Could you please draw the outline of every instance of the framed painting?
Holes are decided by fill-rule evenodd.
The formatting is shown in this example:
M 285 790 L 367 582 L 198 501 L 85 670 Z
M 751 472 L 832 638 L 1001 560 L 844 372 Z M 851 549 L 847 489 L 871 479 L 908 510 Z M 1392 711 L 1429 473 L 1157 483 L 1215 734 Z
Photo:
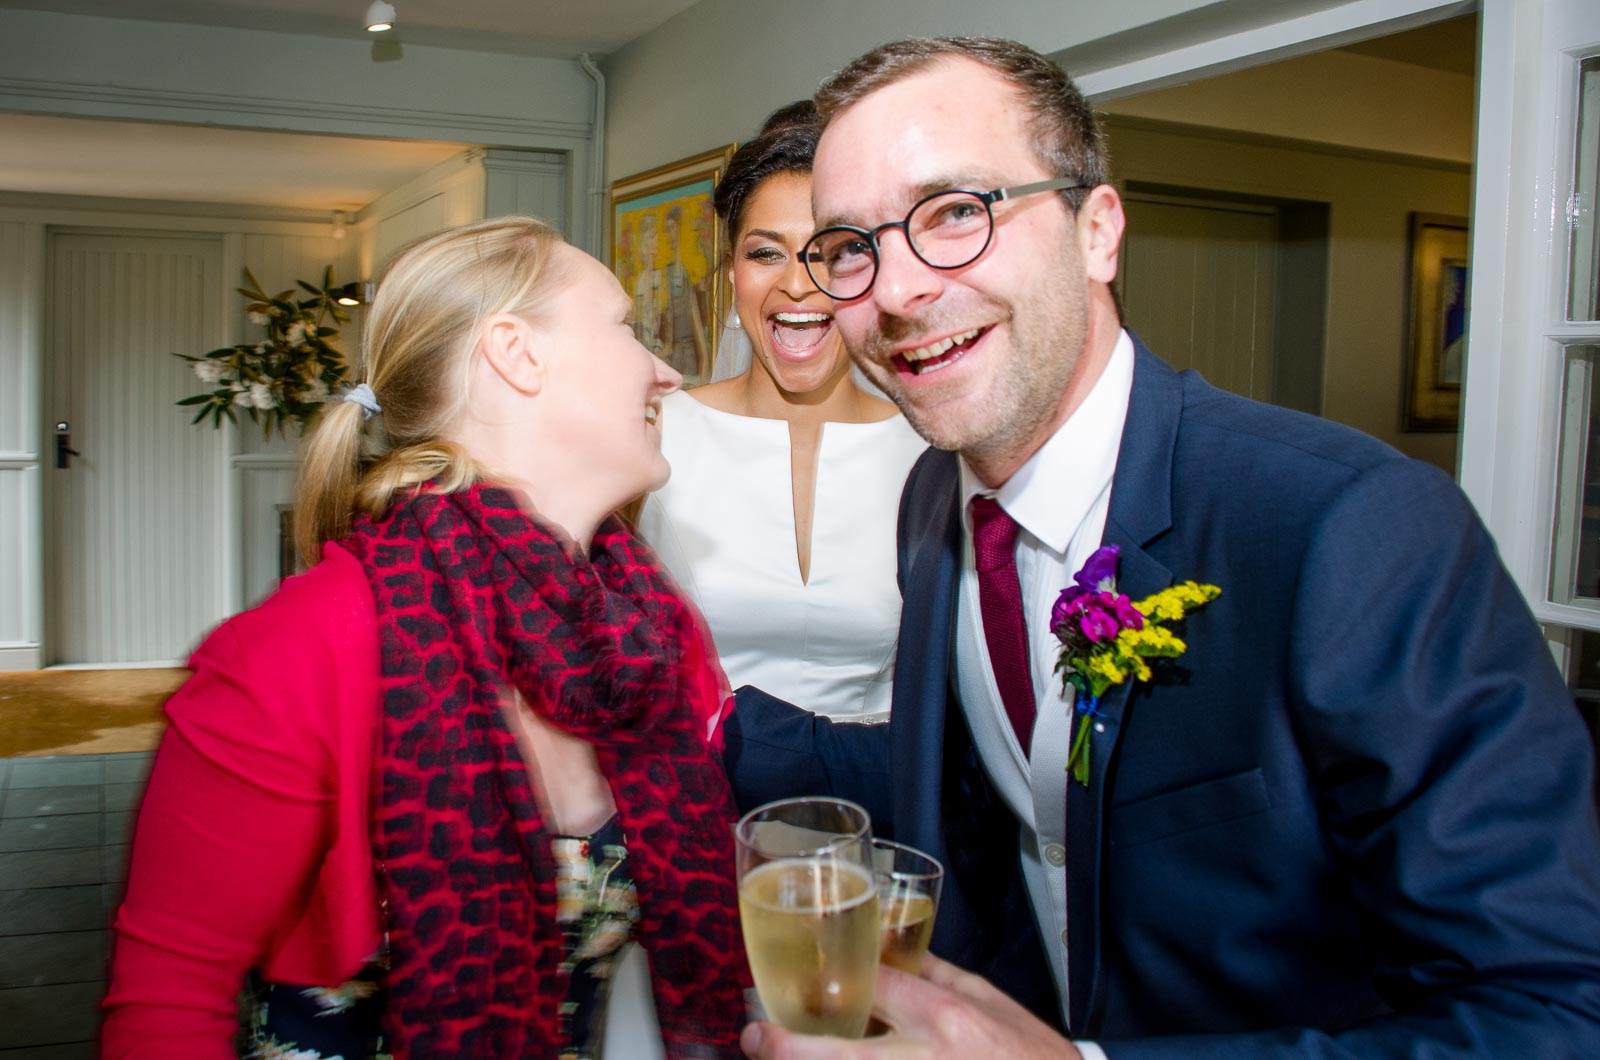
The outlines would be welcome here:
M 639 341 L 682 373 L 687 387 L 709 381 L 713 372 L 721 322 L 730 299 L 724 272 L 719 266 L 725 255 L 727 237 L 713 207 L 712 194 L 736 146 L 730 145 L 616 181 L 611 188 L 610 240 L 612 269 L 634 302 L 634 325 Z
M 1465 366 L 1470 272 L 1467 218 L 1413 212 L 1410 223 L 1410 269 L 1406 361 L 1406 386 L 1403 404 L 1403 430 L 1453 432 L 1459 429 L 1460 394 Z

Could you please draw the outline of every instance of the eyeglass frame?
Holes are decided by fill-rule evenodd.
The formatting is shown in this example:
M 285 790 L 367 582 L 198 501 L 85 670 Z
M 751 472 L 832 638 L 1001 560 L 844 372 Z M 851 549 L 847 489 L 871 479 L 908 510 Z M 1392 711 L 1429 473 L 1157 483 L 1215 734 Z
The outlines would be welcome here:
M 809 278 L 822 293 L 837 301 L 852 301 L 866 296 L 872 290 L 881 264 L 882 252 L 879 235 L 891 229 L 900 229 L 908 247 L 919 261 L 931 268 L 946 271 L 964 268 L 979 258 L 993 241 L 995 230 L 993 207 L 995 203 L 1047 191 L 1064 191 L 1088 189 L 1096 186 L 1069 176 L 1051 179 L 978 192 L 962 188 L 948 188 L 930 193 L 917 201 L 901 221 L 886 222 L 870 230 L 847 224 L 831 225 L 814 233 L 802 249 L 801 257 Z M 988 233 L 982 245 L 970 258 L 957 264 L 941 265 L 928 260 L 912 240 L 909 225 L 911 219 L 923 205 L 937 198 L 955 194 L 967 194 L 983 203 L 988 221 Z M 864 288 L 847 299 L 832 293 L 813 271 L 813 262 L 821 261 L 821 252 L 815 249 L 816 241 L 833 232 L 852 232 L 866 239 L 872 253 L 872 274 Z

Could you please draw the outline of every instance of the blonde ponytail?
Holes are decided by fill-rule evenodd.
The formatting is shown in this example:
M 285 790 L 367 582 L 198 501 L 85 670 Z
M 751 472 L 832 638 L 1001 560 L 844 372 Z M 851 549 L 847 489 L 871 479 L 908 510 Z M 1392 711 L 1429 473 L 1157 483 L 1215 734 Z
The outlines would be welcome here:
M 341 538 L 348 529 L 358 478 L 363 410 L 351 402 L 334 398 L 323 409 L 302 449 L 301 468 L 294 514 L 294 540 L 301 565 L 308 567 L 318 562 L 323 542 Z
M 458 445 L 442 439 L 395 450 L 383 457 L 361 478 L 353 499 L 355 509 L 379 517 L 387 510 L 395 494 L 415 489 L 431 481 L 437 491 L 444 493 L 454 492 L 487 477 L 483 469 Z
M 563 241 L 558 231 L 540 220 L 505 216 L 420 238 L 397 253 L 381 279 L 366 325 L 366 381 L 382 410 L 368 425 L 364 409 L 350 401 L 330 400 L 305 445 L 295 515 L 295 544 L 303 564 L 317 562 L 323 544 L 346 535 L 354 511 L 381 516 L 399 494 L 425 486 L 450 493 L 487 477 L 484 468 L 443 436 L 465 409 L 478 330 L 489 316 L 511 312 L 533 320 L 565 279 L 551 264 L 551 252 Z

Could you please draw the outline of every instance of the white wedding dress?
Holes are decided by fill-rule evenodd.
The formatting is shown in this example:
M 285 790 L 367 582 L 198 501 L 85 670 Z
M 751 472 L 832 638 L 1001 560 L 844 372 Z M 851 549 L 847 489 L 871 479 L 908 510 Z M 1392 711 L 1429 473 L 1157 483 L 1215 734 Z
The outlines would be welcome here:
M 645 499 L 638 529 L 705 615 L 731 688 L 749 684 L 807 710 L 839 720 L 874 722 L 887 721 L 901 604 L 896 578 L 895 533 L 899 498 L 912 464 L 928 446 L 899 414 L 875 423 L 825 423 L 819 443 L 809 579 L 801 581 L 796 549 L 789 430 L 786 421 L 741 416 L 711 409 L 684 391 L 666 397 L 662 414 L 663 451 L 672 467 L 671 481 Z

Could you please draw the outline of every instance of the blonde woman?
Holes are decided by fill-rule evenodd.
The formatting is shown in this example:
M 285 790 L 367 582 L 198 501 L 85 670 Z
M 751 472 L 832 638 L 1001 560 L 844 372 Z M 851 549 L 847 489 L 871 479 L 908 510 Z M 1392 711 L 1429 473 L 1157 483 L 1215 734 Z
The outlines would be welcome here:
M 213 633 L 192 658 L 193 677 L 167 707 L 171 721 L 141 809 L 126 900 L 119 911 L 103 1041 L 107 1056 L 234 1056 L 237 990 L 252 971 L 258 1005 L 248 1035 L 258 1056 L 598 1056 L 609 972 L 626 939 L 636 935 L 652 955 L 656 1003 L 668 1056 L 732 1055 L 744 975 L 736 925 L 728 787 L 706 744 L 723 695 L 699 622 L 644 546 L 607 512 L 668 477 L 655 419 L 680 377 L 632 337 L 629 297 L 603 267 L 533 219 L 503 218 L 431 236 L 402 251 L 380 285 L 368 325 L 367 380 L 329 408 L 308 444 L 297 511 L 300 549 L 318 565 Z

